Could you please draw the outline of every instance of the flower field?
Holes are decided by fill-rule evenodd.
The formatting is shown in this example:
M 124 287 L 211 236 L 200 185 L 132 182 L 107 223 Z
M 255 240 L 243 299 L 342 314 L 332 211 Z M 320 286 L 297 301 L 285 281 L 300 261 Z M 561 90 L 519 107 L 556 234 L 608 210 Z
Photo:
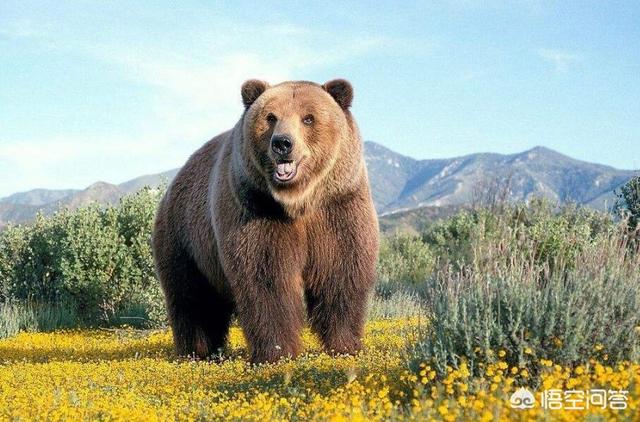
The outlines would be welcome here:
M 172 352 L 171 337 L 169 331 L 103 330 L 78 330 L 49 333 L 23 333 L 0 341 L 0 420 L 216 420 L 221 418 L 241 420 L 375 420 L 394 419 L 477 420 L 582 419 L 587 413 L 614 420 L 637 420 L 637 404 L 640 397 L 640 365 L 628 362 L 612 366 L 592 360 L 590 364 L 574 368 L 563 368 L 543 359 L 539 363 L 543 370 L 537 378 L 538 390 L 607 391 L 629 391 L 615 406 L 611 392 L 608 404 L 586 406 L 586 397 L 580 410 L 569 410 L 566 397 L 560 410 L 550 402 L 548 410 L 541 407 L 539 391 L 535 394 L 536 404 L 530 409 L 513 408 L 509 400 L 517 385 L 534 383 L 528 368 L 511 367 L 500 359 L 501 351 L 496 351 L 496 361 L 487 365 L 484 378 L 472 377 L 464 363 L 440 377 L 426 362 L 413 372 L 406 365 L 405 346 L 425 324 L 417 318 L 372 320 L 367 326 L 364 351 L 357 356 L 331 357 L 321 352 L 318 344 L 308 331 L 304 335 L 306 353 L 300 358 L 269 365 L 252 366 L 246 363 L 246 351 L 241 332 L 236 326 L 232 329 L 229 347 L 218 360 L 207 362 L 178 359 Z

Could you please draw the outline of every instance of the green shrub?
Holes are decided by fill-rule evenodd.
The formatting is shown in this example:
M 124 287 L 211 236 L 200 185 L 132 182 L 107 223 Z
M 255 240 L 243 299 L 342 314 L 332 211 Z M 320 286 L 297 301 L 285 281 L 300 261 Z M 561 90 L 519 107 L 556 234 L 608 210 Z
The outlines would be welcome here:
M 492 221 L 490 212 L 483 210 L 473 212 L 464 210 L 449 218 L 435 224 L 427 229 L 423 235 L 423 241 L 432 248 L 437 256 L 441 257 L 444 261 L 455 264 L 456 263 L 461 264 L 472 261 L 473 257 L 473 251 L 471 245 L 471 239 L 476 239 L 483 238 L 485 234 L 490 232 L 487 227 L 487 222 Z
M 427 229 L 423 235 L 423 240 L 446 265 L 452 265 L 455 269 L 479 272 L 485 272 L 515 255 L 527 255 L 537 266 L 546 265 L 552 269 L 556 260 L 569 268 L 576 266 L 578 253 L 600 235 L 605 235 L 615 228 L 613 221 L 609 215 L 582 207 L 566 206 L 561 209 L 555 209 L 548 201 L 536 200 L 527 205 L 521 204 L 506 206 L 499 212 L 492 212 L 487 209 L 464 211 Z
M 78 320 L 76 311 L 73 305 L 61 303 L 57 305 L 30 303 L 21 303 L 5 302 L 0 304 L 0 338 L 12 336 L 21 331 L 50 331 L 61 328 L 73 328 L 77 326 Z
M 631 230 L 634 230 L 639 227 L 640 223 L 640 175 L 631 180 L 615 192 L 617 197 L 615 208 L 624 218 L 628 219 L 628 223 Z
M 80 324 L 103 324 L 116 321 L 126 310 L 145 309 L 145 315 L 141 317 L 151 324 L 161 324 L 165 319 L 159 283 L 155 279 L 150 240 L 154 214 L 160 194 L 157 190 L 144 189 L 134 195 L 123 198 L 118 207 L 91 205 L 73 211 L 63 210 L 50 217 L 38 216 L 33 225 L 10 228 L 0 234 L 0 302 L 32 302 L 48 304 L 70 303 L 76 309 Z
M 638 331 L 640 324 L 640 258 L 628 250 L 623 230 L 600 233 L 588 242 L 584 240 L 581 230 L 576 231 L 581 247 L 567 251 L 573 241 L 556 240 L 557 234 L 547 232 L 568 231 L 560 215 L 557 225 L 548 226 L 546 235 L 542 229 L 530 230 L 531 237 L 520 241 L 519 247 L 512 250 L 502 248 L 502 244 L 511 244 L 512 238 L 493 243 L 492 256 L 503 255 L 503 259 L 482 271 L 462 271 L 452 268 L 439 272 L 425 284 L 424 289 L 430 323 L 422 338 L 410 350 L 410 364 L 415 368 L 422 362 L 429 362 L 444 376 L 447 365 L 457 367 L 464 358 L 474 372 L 481 373 L 484 363 L 495 361 L 497 351 L 504 350 L 508 364 L 515 366 L 529 361 L 535 366 L 539 359 L 550 359 L 559 364 L 569 365 L 587 362 L 590 356 L 606 354 L 609 362 L 637 358 L 640 351 L 640 337 Z M 542 251 L 557 259 L 541 261 Z M 558 253 L 572 257 L 558 259 Z M 538 252 L 524 253 L 527 248 Z
M 383 283 L 398 283 L 410 285 L 415 285 L 425 281 L 433 270 L 435 263 L 435 257 L 426 244 L 422 241 L 420 237 L 407 234 L 398 234 L 388 238 L 384 238 L 381 243 L 378 265 L 378 272 L 379 280 Z

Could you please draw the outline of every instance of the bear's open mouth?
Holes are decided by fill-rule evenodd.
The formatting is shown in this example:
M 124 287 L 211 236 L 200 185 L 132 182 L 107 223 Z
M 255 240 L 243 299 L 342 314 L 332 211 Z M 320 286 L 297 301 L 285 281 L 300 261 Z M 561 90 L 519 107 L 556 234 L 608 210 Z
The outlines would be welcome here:
M 297 170 L 297 163 L 291 159 L 287 161 L 276 161 L 276 167 L 274 173 L 274 179 L 278 182 L 284 183 L 290 181 L 295 177 Z

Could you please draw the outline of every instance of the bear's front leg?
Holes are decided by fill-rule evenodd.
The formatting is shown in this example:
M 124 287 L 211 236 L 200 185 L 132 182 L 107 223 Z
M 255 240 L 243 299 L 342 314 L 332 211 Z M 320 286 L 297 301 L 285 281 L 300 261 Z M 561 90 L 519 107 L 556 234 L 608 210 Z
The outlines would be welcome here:
M 306 290 L 306 299 L 309 318 L 312 329 L 319 335 L 326 351 L 332 354 L 353 354 L 361 350 L 368 304 L 371 288 L 357 283 L 353 283 L 353 279 L 342 277 L 335 277 L 331 281 L 334 286 L 326 284 L 312 286 Z
M 330 217 L 326 219 L 329 223 L 317 224 L 311 235 L 311 243 L 318 246 L 310 252 L 310 264 L 305 276 L 305 293 L 309 318 L 312 329 L 319 335 L 326 350 L 331 353 L 355 353 L 361 349 L 368 304 L 376 277 L 376 265 L 378 246 L 377 225 L 374 214 L 366 212 L 368 208 L 355 215 L 349 215 L 344 207 L 334 209 L 327 213 Z
M 252 363 L 275 362 L 282 357 L 296 357 L 301 351 L 301 332 L 304 320 L 304 296 L 301 276 L 304 259 L 303 237 L 290 225 L 271 222 L 256 219 L 248 222 L 228 237 L 224 249 L 225 272 L 229 281 L 236 305 L 236 312 L 250 351 Z
M 283 357 L 295 357 L 301 352 L 301 343 L 300 336 L 303 324 L 304 315 L 303 296 L 301 285 L 301 278 L 297 276 L 266 276 L 252 279 L 237 280 L 233 288 L 238 318 L 249 347 L 252 363 L 274 362 Z

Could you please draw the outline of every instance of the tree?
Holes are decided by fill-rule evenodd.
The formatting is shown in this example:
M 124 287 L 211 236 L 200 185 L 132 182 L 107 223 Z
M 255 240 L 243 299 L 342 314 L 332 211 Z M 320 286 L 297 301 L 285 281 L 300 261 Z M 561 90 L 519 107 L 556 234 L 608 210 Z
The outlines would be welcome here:
M 615 206 L 616 211 L 624 217 L 628 219 L 630 229 L 635 230 L 640 223 L 640 176 L 637 176 L 615 191 L 617 198 Z

